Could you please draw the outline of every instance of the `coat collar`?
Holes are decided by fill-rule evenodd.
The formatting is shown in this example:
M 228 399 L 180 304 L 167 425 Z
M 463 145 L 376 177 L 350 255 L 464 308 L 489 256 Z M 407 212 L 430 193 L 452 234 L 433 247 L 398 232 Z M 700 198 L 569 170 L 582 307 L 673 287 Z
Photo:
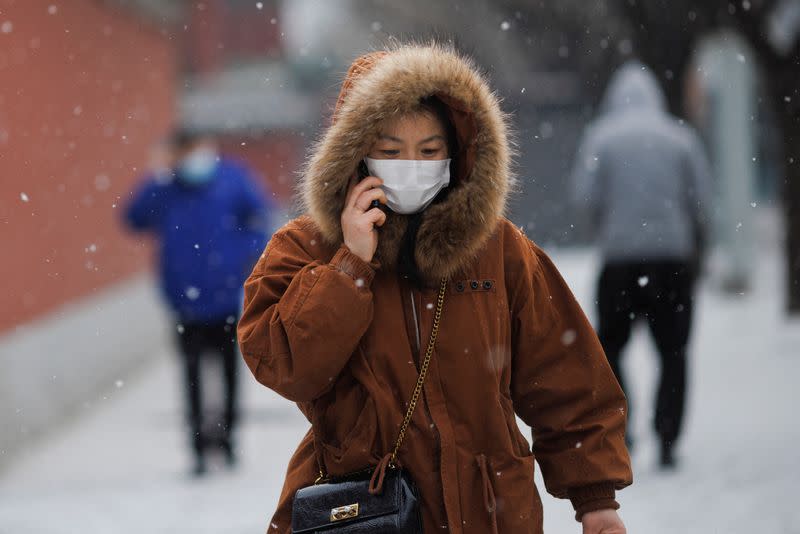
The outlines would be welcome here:
M 498 99 L 471 61 L 445 46 L 433 45 L 403 45 L 385 53 L 371 54 L 353 64 L 343 86 L 333 122 L 313 148 L 307 161 L 299 187 L 304 209 L 317 225 L 324 240 L 335 246 L 343 241 L 340 219 L 349 180 L 377 138 L 382 124 L 386 119 L 409 111 L 425 96 L 436 95 L 447 104 L 456 129 L 460 147 L 459 166 L 446 198 L 425 210 L 418 234 L 415 256 L 420 271 L 428 282 L 451 276 L 471 262 L 494 231 L 505 211 L 508 193 L 515 183 L 510 171 L 511 152 L 508 137 L 507 116 L 501 111 Z M 408 222 L 407 217 L 390 212 L 386 223 L 381 229 L 376 257 L 386 269 L 396 265 L 400 244 Z

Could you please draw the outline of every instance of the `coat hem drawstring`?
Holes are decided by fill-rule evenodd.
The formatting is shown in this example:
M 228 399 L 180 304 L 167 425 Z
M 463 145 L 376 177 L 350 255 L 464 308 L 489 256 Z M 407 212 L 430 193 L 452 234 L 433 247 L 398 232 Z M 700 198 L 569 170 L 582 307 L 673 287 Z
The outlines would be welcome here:
M 369 489 L 369 494 L 374 495 L 381 494 L 383 490 L 383 486 L 385 478 L 386 470 L 391 462 L 392 458 L 392 454 L 387 454 L 380 460 L 375 469 L 370 480 Z
M 497 517 L 496 513 L 497 505 L 493 486 L 490 478 L 489 469 L 489 461 L 484 454 L 478 454 L 476 458 L 482 478 L 482 486 L 485 509 L 490 515 L 492 530 L 492 534 L 498 534 Z

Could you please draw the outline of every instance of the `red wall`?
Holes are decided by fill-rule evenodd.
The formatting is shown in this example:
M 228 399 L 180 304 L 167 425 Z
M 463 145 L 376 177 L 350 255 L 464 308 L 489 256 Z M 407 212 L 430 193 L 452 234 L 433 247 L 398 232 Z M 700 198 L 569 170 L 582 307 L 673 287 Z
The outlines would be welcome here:
M 148 146 L 170 128 L 173 118 L 176 73 L 173 43 L 156 29 L 127 12 L 106 7 L 98 0 L 0 0 L 0 279 L 2 283 L 0 333 L 51 310 L 72 299 L 92 293 L 143 268 L 149 260 L 147 246 L 123 232 L 119 218 L 141 165 L 145 163 Z

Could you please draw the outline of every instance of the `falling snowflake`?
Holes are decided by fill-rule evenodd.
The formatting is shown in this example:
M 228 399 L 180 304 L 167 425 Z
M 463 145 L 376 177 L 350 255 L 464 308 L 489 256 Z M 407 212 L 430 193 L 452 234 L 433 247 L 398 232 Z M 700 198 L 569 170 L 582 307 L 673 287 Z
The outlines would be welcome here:
M 501 30 L 503 31 L 507 31 L 509 30 L 511 25 L 510 24 L 508 21 L 503 21 L 500 26 Z
M 638 284 L 640 287 L 644 287 L 648 285 L 649 281 L 649 277 L 645 276 L 642 276 L 638 278 Z
M 24 202 L 29 202 L 29 198 L 27 194 L 23 192 L 21 192 L 20 195 L 20 199 Z
M 561 341 L 563 345 L 568 346 L 574 343 L 577 337 L 576 331 L 572 329 L 567 329 L 562 333 Z
M 195 300 L 199 297 L 201 292 L 198 288 L 193 286 L 190 286 L 186 288 L 185 293 L 186 297 L 191 300 Z
M 48 13 L 51 15 L 57 14 L 58 8 L 57 6 L 53 4 L 48 7 Z
M 257 9 L 260 10 L 263 8 L 263 3 L 261 2 L 257 2 L 256 5 Z
M 13 30 L 13 23 L 10 21 L 4 21 L 0 27 L 0 32 L 7 34 L 12 32 Z
M 111 184 L 110 178 L 105 174 L 99 174 L 95 177 L 94 184 L 96 190 L 101 191 L 105 191 L 109 189 Z
M 124 384 L 123 380 L 118 379 L 117 381 L 116 379 L 115 385 L 118 389 L 123 387 L 124 385 Z

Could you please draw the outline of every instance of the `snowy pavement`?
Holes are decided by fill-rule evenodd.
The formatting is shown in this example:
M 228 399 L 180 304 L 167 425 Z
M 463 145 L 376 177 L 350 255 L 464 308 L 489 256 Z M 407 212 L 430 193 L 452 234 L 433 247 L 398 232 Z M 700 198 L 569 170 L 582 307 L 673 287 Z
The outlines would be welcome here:
M 686 432 L 678 453 L 682 468 L 666 475 L 655 468 L 655 446 L 649 425 L 656 362 L 649 339 L 638 331 L 628 353 L 627 367 L 634 390 L 635 484 L 618 495 L 630 534 L 736 534 L 741 533 L 800 534 L 800 510 L 795 500 L 800 464 L 796 384 L 800 375 L 800 321 L 787 321 L 781 314 L 782 299 L 779 293 L 782 277 L 774 245 L 762 245 L 767 258 L 760 263 L 754 290 L 740 297 L 724 296 L 705 286 L 699 297 L 691 364 L 691 385 Z M 169 346 L 155 365 L 98 398 L 91 411 L 28 448 L 0 477 L 0 534 L 105 533 L 264 533 L 280 490 L 285 467 L 295 445 L 308 427 L 295 406 L 255 383 L 243 367 L 244 420 L 240 437 L 240 464 L 233 472 L 215 464 L 211 475 L 200 481 L 186 476 L 190 459 L 181 425 L 180 374 Z M 586 251 L 558 251 L 553 257 L 591 317 L 596 258 Z M 543 492 L 546 533 L 580 533 L 568 503 L 551 498 Z

